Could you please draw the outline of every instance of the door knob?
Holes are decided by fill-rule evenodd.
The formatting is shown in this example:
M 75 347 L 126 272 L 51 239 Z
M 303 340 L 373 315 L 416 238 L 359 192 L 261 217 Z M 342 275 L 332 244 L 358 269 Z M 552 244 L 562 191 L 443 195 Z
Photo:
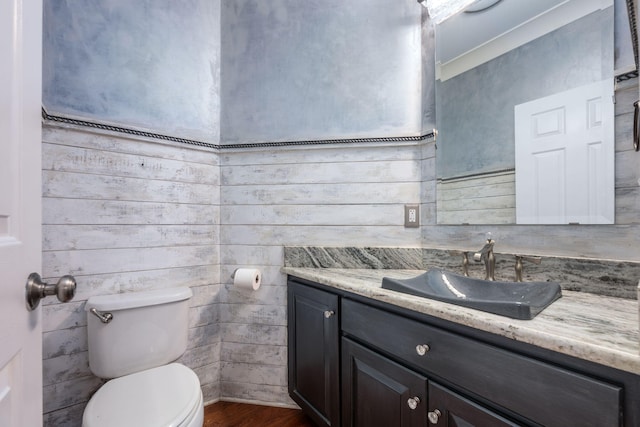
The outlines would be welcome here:
M 44 283 L 38 273 L 31 273 L 28 278 L 26 285 L 26 289 L 25 293 L 27 309 L 32 312 L 38 305 L 41 298 L 52 295 L 57 295 L 60 302 L 68 302 L 74 297 L 76 288 L 76 281 L 74 277 L 70 275 L 62 276 L 55 285 Z

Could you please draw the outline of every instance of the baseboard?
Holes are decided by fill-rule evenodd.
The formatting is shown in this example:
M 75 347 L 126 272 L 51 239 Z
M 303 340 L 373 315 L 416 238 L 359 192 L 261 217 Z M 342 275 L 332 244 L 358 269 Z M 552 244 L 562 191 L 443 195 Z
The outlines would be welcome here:
M 212 404 L 218 402 L 228 402 L 249 404 L 256 405 L 275 407 L 285 408 L 290 409 L 300 409 L 299 405 L 293 404 L 289 404 L 273 402 L 267 402 L 256 400 L 234 398 L 222 397 L 204 405 Z

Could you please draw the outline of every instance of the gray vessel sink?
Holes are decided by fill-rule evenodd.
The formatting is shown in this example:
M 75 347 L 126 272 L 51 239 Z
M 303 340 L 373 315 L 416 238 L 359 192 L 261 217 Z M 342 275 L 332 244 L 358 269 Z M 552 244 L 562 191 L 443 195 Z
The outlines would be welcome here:
M 561 288 L 559 284 L 551 282 L 505 282 L 484 280 L 464 276 L 438 269 L 432 269 L 414 278 L 404 279 L 395 279 L 387 277 L 382 278 L 382 288 L 462 306 L 517 319 L 530 320 L 561 296 Z

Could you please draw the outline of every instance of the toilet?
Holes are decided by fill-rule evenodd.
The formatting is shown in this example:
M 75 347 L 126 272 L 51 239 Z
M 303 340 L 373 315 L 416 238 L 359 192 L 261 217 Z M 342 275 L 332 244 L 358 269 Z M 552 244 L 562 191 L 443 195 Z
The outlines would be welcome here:
M 183 354 L 187 346 L 189 300 L 193 294 L 189 288 L 181 287 L 159 290 L 90 297 L 86 304 L 89 357 L 90 370 L 98 377 L 109 379 L 90 399 L 83 413 L 83 427 L 202 427 L 204 414 L 203 399 L 199 379 L 191 369 L 174 361 Z

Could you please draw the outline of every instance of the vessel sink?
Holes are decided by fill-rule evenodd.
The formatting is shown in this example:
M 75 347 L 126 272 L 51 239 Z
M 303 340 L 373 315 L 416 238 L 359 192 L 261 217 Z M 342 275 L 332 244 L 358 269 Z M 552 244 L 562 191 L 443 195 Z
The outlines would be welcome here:
M 507 282 L 483 280 L 464 276 L 438 269 L 432 269 L 414 278 L 404 279 L 396 279 L 384 277 L 382 281 L 382 288 L 462 306 L 517 319 L 530 320 L 561 296 L 561 288 L 559 284 L 551 282 Z

